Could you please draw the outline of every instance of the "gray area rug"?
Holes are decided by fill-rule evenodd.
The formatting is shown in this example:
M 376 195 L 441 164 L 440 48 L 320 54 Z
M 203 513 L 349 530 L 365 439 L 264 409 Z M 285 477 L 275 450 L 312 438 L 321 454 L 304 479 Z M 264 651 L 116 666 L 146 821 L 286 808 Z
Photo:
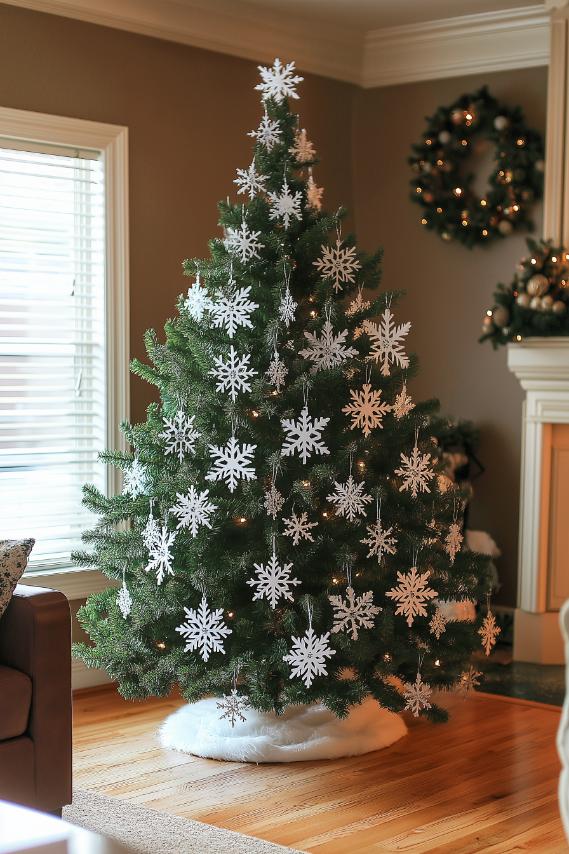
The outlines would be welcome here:
M 72 805 L 63 808 L 63 818 L 70 823 L 115 839 L 141 854 L 285 854 L 296 853 L 292 849 L 185 818 L 178 817 L 91 791 L 78 789 L 74 791 Z

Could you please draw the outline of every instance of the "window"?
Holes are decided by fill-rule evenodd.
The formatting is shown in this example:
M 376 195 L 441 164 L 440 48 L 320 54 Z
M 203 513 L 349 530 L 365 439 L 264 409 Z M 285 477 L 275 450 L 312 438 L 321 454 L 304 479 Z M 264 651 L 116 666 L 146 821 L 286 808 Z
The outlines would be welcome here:
M 115 425 L 127 415 L 126 392 L 128 325 L 126 321 L 126 260 L 116 256 L 126 253 L 125 225 L 111 177 L 117 177 L 116 138 L 124 129 L 116 127 L 104 146 L 80 148 L 64 144 L 60 136 L 72 138 L 74 120 L 60 120 L 71 125 L 51 143 L 3 134 L 2 113 L 0 109 L 0 538 L 34 537 L 36 541 L 29 565 L 30 573 L 73 570 L 72 551 L 81 547 L 81 533 L 94 522 L 82 505 L 82 485 L 89 481 L 106 493 L 117 488 L 113 473 L 98 461 L 99 450 L 121 444 Z

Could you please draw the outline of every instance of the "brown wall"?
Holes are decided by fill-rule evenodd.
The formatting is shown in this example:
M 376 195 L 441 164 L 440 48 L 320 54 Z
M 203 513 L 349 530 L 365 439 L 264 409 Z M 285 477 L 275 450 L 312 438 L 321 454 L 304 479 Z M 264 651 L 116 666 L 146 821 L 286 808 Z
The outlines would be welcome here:
M 234 192 L 235 168 L 249 166 L 253 142 L 245 134 L 259 124 L 260 112 L 259 94 L 252 89 L 259 79 L 255 63 L 199 49 L 64 18 L 0 5 L 0 105 L 128 126 L 130 135 L 131 355 L 143 357 L 142 336 L 147 327 L 161 328 L 165 319 L 173 313 L 176 297 L 190 283 L 182 279 L 180 263 L 186 257 L 207 254 L 207 240 L 218 233 L 216 202 Z M 332 209 L 342 202 L 351 207 L 351 118 L 353 87 L 308 74 L 301 90 L 300 113 L 323 160 L 315 176 L 326 189 L 327 202 Z M 134 376 L 132 380 L 132 419 L 140 419 L 153 391 Z
M 445 413 L 475 421 L 481 431 L 480 457 L 487 471 L 477 483 L 472 525 L 491 532 L 504 552 L 498 566 L 503 586 L 498 601 L 515 605 L 520 451 L 520 426 L 522 395 L 518 382 L 506 369 L 506 349 L 494 352 L 489 345 L 477 344 L 483 313 L 489 305 L 496 281 L 509 281 L 517 259 L 525 250 L 524 238 L 513 237 L 488 247 L 471 250 L 445 242 L 419 225 L 420 208 L 408 201 L 408 183 L 411 173 L 406 161 L 412 143 L 420 139 L 424 126 L 424 117 L 433 113 L 436 107 L 486 83 L 496 98 L 510 104 L 521 103 L 530 124 L 543 131 L 545 124 L 547 69 L 541 68 L 404 85 L 355 93 L 353 136 L 355 214 L 359 240 L 366 249 L 380 243 L 385 249 L 384 283 L 387 288 L 405 288 L 407 295 L 399 310 L 399 320 L 412 320 L 411 347 L 421 358 L 421 372 L 412 385 L 418 397 L 438 396 Z M 536 232 L 540 234 L 541 210 L 536 212 Z

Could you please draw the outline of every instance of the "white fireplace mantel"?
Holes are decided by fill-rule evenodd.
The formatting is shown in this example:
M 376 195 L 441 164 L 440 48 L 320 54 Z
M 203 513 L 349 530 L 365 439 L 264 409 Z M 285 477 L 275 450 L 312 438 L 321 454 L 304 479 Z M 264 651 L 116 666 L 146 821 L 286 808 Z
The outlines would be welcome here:
M 518 586 L 518 599 L 515 622 L 514 655 L 516 659 L 544 663 L 562 663 L 563 647 L 558 627 L 558 610 L 563 599 L 569 597 L 569 555 L 565 557 L 564 550 L 569 540 L 568 525 L 558 526 L 561 509 L 559 502 L 566 500 L 565 482 L 569 473 L 569 447 L 565 448 L 564 436 L 559 448 L 557 434 L 552 433 L 552 425 L 569 424 L 569 337 L 535 338 L 508 346 L 508 368 L 515 374 L 526 394 L 522 413 L 522 449 Z

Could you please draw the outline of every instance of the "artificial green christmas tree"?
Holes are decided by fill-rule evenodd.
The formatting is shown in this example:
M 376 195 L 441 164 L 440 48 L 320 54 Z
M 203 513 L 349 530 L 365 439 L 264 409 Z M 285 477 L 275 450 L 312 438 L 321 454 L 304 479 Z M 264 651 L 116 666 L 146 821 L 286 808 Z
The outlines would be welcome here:
M 272 68 L 261 68 L 262 114 L 250 167 L 236 171 L 237 202 L 219 204 L 223 235 L 210 241 L 210 259 L 185 261 L 184 271 L 194 282 L 179 300 L 177 318 L 166 322 L 164 343 L 151 331 L 145 338 L 151 366 L 134 361 L 133 371 L 159 388 L 160 403 L 150 405 L 145 423 L 123 427 L 133 453 L 106 452 L 103 459 L 124 470 L 124 492 L 108 499 L 91 486 L 85 488 L 85 503 L 100 516 L 100 523 L 84 537 L 89 550 L 76 557 L 123 584 L 90 597 L 79 616 L 94 645 L 78 645 L 75 651 L 88 665 L 105 668 L 128 699 L 167 694 L 176 683 L 191 703 L 211 693 L 218 697 L 219 716 L 237 724 L 251 709 L 281 713 L 290 705 L 320 702 L 340 717 L 370 695 L 384 708 L 442 720 L 447 714 L 432 700 L 435 689 L 467 688 L 477 681 L 468 659 L 480 640 L 474 623 L 453 619 L 452 602 L 483 599 L 489 588 L 485 558 L 461 549 L 461 493 L 446 477 L 428 426 L 437 402 L 413 402 L 406 387 L 417 365 L 404 346 L 411 325 L 395 318 L 396 293 L 379 292 L 381 253 L 366 256 L 341 229 L 345 211 L 329 214 L 321 210 L 322 191 L 311 176 L 316 152 L 288 103 L 301 79 L 277 60 Z

